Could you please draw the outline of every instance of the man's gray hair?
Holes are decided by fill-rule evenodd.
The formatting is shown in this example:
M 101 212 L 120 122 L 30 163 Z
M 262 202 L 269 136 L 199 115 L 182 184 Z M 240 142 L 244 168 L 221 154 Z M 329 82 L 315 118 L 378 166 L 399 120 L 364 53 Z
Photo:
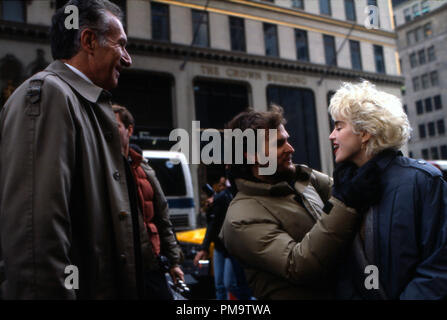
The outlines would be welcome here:
M 106 36 L 109 30 L 111 14 L 123 22 L 123 14 L 121 9 L 115 4 L 107 0 L 70 0 L 53 15 L 52 20 L 52 24 L 50 33 L 52 54 L 54 59 L 70 59 L 80 51 L 80 38 L 83 30 L 88 28 L 93 30 L 98 38 L 100 45 L 105 45 L 106 40 Z M 79 29 L 68 29 L 64 26 L 67 15 L 64 8 L 69 5 L 76 6 L 79 12 Z

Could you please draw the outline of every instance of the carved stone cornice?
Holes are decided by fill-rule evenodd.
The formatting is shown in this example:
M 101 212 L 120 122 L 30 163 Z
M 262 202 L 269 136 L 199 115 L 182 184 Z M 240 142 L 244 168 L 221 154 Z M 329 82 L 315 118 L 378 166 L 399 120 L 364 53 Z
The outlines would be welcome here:
M 404 85 L 404 77 L 355 70 L 312 63 L 284 59 L 231 51 L 206 48 L 149 40 L 145 40 L 133 38 L 129 38 L 127 50 L 132 54 L 161 57 L 181 60 L 209 63 L 236 65 L 242 67 L 267 69 L 295 73 L 305 74 L 327 78 L 331 78 L 335 77 L 354 80 L 361 78 L 369 80 L 376 83 L 380 83 L 398 86 Z M 0 38 L 22 41 L 28 41 L 49 44 L 49 27 L 4 21 L 0 21 Z
M 27 41 L 45 43 L 49 43 L 49 26 L 34 25 L 30 24 L 5 21 L 0 20 L 0 38 L 23 41 Z
M 357 79 L 362 78 L 377 83 L 384 83 L 398 86 L 402 86 L 405 80 L 403 77 L 355 70 L 318 64 L 257 55 L 250 54 L 232 51 L 220 50 L 208 48 L 196 47 L 150 40 L 130 39 L 128 46 L 129 52 L 137 54 L 155 56 L 208 63 L 235 65 L 242 67 L 268 69 L 287 72 L 321 76 L 328 77 L 339 77 L 349 79 Z

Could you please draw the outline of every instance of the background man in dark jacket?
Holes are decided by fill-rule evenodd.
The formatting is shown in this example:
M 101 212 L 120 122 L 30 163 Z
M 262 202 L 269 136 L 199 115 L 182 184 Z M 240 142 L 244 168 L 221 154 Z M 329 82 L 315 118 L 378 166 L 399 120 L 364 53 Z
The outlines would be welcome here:
M 132 135 L 135 122 L 133 116 L 124 106 L 114 105 L 112 107 L 115 114 L 119 129 L 121 145 L 121 151 L 129 166 L 132 181 L 128 181 L 129 194 L 129 198 L 144 221 L 144 225 L 149 237 L 149 241 L 150 245 L 147 249 L 153 257 L 149 262 L 144 274 L 145 292 L 146 297 L 152 299 L 173 299 L 168 288 L 163 268 L 160 260 L 162 255 L 168 259 L 169 267 L 169 271 L 175 283 L 179 280 L 184 281 L 184 274 L 180 267 L 180 264 L 183 258 L 183 254 L 172 229 L 172 225 L 169 219 L 169 211 L 168 204 L 154 171 L 139 152 L 130 147 L 129 142 Z
M 333 175 L 340 180 L 348 179 L 351 174 L 374 168 L 379 188 L 376 193 L 376 200 L 365 204 L 358 197 L 360 192 L 348 184 L 342 184 L 335 193 L 342 200 L 356 202 L 364 213 L 362 223 L 346 261 L 341 268 L 341 275 L 338 287 L 338 299 L 447 299 L 447 185 L 438 169 L 422 160 L 417 161 L 403 156 L 398 149 L 408 141 L 411 129 L 406 115 L 398 98 L 385 92 L 378 90 L 370 83 L 365 81 L 358 84 L 345 83 L 333 96 L 329 109 L 335 123 L 335 127 L 329 138 L 333 143 L 338 166 Z M 367 271 L 367 266 L 375 268 Z
M 146 255 L 139 247 L 147 241 L 147 235 L 139 232 L 136 220 L 131 218 L 124 162 L 120 153 L 121 148 L 114 114 L 111 107 L 109 90 L 117 86 L 121 69 L 131 65 L 131 59 L 126 50 L 127 38 L 122 25 L 122 14 L 120 8 L 106 0 L 73 0 L 66 4 L 77 6 L 79 13 L 79 29 L 65 29 L 65 7 L 60 8 L 52 18 L 51 35 L 51 46 L 54 62 L 44 71 L 33 76 L 22 84 L 7 101 L 0 115 L 0 240 L 5 280 L 1 286 L 3 297 L 10 299 L 94 299 L 139 298 L 142 293 L 140 282 L 142 275 L 140 262 Z
M 232 194 L 229 187 L 230 185 L 226 177 L 220 177 L 219 181 L 214 185 L 215 192 L 207 199 L 207 227 L 205 237 L 201 245 L 201 249 L 196 255 L 194 259 L 194 263 L 197 267 L 199 260 L 208 258 L 210 253 L 209 250 L 211 243 L 214 243 L 213 261 L 214 279 L 217 300 L 226 300 L 230 298 L 230 293 L 240 300 L 247 300 L 251 298 L 251 294 L 246 281 L 244 271 L 236 259 L 229 254 L 219 236 L 226 214 L 229 205 L 233 198 Z

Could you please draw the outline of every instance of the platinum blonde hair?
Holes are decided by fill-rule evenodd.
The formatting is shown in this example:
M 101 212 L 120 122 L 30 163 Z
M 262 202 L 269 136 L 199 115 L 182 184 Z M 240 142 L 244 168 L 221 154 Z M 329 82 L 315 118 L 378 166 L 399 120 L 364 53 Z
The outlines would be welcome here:
M 367 81 L 363 81 L 359 84 L 343 83 L 340 89 L 335 93 L 330 102 L 329 112 L 334 120 L 346 120 L 352 125 L 354 134 L 358 134 L 363 131 L 370 133 L 371 137 L 366 145 L 366 155 L 373 156 L 386 149 L 398 149 L 404 145 L 409 139 L 411 132 L 411 128 L 406 114 L 403 109 L 401 101 L 395 96 L 382 91 L 377 90 L 374 85 Z

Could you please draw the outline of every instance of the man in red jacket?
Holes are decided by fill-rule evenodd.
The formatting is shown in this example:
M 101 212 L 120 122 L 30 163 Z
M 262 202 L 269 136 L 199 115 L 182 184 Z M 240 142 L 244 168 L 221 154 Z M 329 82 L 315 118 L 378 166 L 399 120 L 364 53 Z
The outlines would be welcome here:
M 133 207 L 142 215 L 142 219 L 149 238 L 149 243 L 148 250 L 152 251 L 154 259 L 150 261 L 142 261 L 151 271 L 145 273 L 144 279 L 146 294 L 149 298 L 162 299 L 172 299 L 172 296 L 167 286 L 165 276 L 160 266 L 159 261 L 161 255 L 166 256 L 169 262 L 170 268 L 170 273 L 175 283 L 179 280 L 184 281 L 184 275 L 179 265 L 183 259 L 183 255 L 181 249 L 176 240 L 168 215 L 168 206 L 163 192 L 153 170 L 139 152 L 129 146 L 129 139 L 133 132 L 134 124 L 134 119 L 130 112 L 123 106 L 113 105 L 112 107 L 115 114 L 118 125 L 123 156 L 126 158 L 134 182 L 133 186 L 129 186 L 129 199 Z M 145 246 L 142 242 L 142 248 Z

